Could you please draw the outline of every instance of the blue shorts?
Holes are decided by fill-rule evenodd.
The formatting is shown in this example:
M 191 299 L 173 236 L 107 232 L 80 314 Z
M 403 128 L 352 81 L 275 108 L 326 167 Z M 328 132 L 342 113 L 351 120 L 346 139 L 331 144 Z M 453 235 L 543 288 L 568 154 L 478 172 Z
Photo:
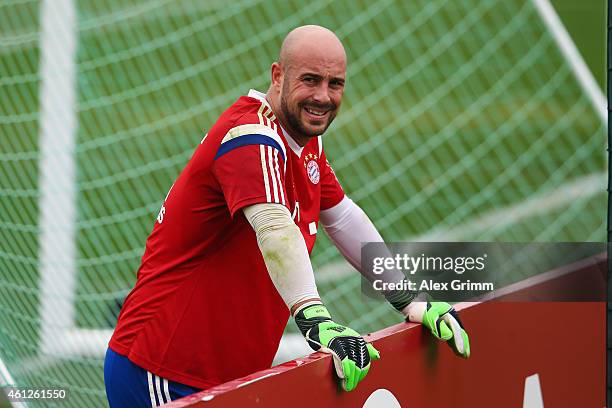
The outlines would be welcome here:
M 202 390 L 161 378 L 132 363 L 128 358 L 119 354 L 108 348 L 104 363 L 104 379 L 108 401 L 111 408 L 123 408 L 156 407 Z

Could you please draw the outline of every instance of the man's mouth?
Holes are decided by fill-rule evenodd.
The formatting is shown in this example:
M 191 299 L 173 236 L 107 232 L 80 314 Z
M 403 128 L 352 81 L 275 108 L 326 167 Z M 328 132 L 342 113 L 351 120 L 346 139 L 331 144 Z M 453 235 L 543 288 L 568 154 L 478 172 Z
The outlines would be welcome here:
M 305 106 L 304 108 L 307 113 L 316 117 L 323 117 L 330 111 L 327 109 L 315 108 L 313 107 Z

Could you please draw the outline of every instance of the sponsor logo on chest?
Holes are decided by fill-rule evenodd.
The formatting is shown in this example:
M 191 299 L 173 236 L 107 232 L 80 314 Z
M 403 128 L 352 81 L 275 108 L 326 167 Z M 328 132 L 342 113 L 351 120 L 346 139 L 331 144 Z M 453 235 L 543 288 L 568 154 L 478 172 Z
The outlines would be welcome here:
M 306 170 L 309 179 L 314 185 L 318 184 L 320 177 L 320 172 L 319 167 L 317 162 L 318 156 L 312 153 L 310 153 L 304 156 L 304 166 Z

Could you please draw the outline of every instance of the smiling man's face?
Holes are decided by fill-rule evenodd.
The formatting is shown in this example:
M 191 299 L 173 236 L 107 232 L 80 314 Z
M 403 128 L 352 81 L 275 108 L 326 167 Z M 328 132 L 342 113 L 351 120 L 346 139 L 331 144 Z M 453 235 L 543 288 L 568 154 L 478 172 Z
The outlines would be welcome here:
M 340 107 L 343 95 L 346 69 L 346 56 L 340 41 L 330 32 L 319 30 L 313 30 L 309 32 L 305 32 L 292 39 L 280 61 L 272 65 L 272 87 L 277 93 L 276 107 L 275 112 L 290 135 L 302 146 L 306 144 L 310 138 L 323 134 L 336 116 Z
M 344 67 L 339 64 L 319 64 L 313 63 L 308 66 L 302 66 L 291 68 L 286 72 L 282 88 L 280 101 L 283 115 L 288 123 L 292 136 L 302 139 L 321 135 L 325 132 L 336 116 L 341 104 L 345 80 Z

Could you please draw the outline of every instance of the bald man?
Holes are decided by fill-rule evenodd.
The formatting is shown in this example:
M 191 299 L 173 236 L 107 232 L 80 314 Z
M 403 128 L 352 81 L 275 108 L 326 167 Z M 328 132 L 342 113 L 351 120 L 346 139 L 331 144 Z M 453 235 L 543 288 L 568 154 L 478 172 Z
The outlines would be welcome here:
M 147 242 L 135 286 L 126 299 L 105 358 L 105 381 L 110 407 L 155 406 L 271 366 L 288 319 L 291 315 L 311 348 L 332 353 L 336 373 L 344 390 L 351 391 L 367 375 L 372 360 L 379 358 L 379 352 L 355 331 L 333 321 L 318 294 L 309 257 L 321 224 L 345 258 L 368 279 L 374 279 L 360 267 L 360 243 L 383 240 L 364 212 L 346 196 L 326 158 L 321 135 L 326 131 L 340 109 L 346 77 L 346 54 L 341 42 L 331 30 L 317 26 L 302 26 L 291 31 L 282 43 L 279 60 L 271 65 L 271 84 L 266 94 L 251 90 L 225 111 L 202 140 L 191 159 L 168 192 Z M 469 357 L 469 341 L 455 312 L 448 304 L 413 301 L 416 294 L 405 291 L 384 292 L 390 303 L 412 321 L 423 322 L 438 337 L 450 341 L 458 354 Z M 386 279 L 397 282 L 404 278 L 399 273 Z

